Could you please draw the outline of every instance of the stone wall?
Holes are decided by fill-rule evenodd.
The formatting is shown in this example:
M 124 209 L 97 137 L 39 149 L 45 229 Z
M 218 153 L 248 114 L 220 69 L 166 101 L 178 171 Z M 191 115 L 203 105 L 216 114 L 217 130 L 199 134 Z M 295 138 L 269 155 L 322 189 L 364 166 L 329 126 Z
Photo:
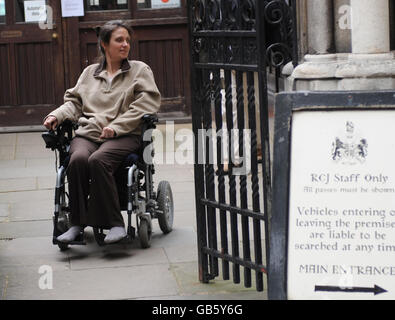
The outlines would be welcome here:
M 283 69 L 283 73 L 287 78 L 285 85 L 286 91 L 315 90 L 376 90 L 395 89 L 395 51 L 391 51 L 391 40 L 395 36 L 390 32 L 392 23 L 390 23 L 390 7 L 389 0 L 301 0 L 298 4 L 298 31 L 299 53 L 301 57 L 299 65 L 294 70 L 290 64 Z

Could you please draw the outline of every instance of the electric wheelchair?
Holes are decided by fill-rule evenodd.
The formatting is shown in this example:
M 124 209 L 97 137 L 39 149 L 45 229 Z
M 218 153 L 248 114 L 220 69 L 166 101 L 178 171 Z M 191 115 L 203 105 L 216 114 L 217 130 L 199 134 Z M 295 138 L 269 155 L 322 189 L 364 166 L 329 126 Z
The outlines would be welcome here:
M 172 231 L 174 215 L 174 205 L 171 187 L 169 181 L 160 181 L 155 193 L 153 178 L 155 171 L 153 160 L 154 152 L 152 136 L 152 130 L 156 128 L 158 120 L 157 115 L 144 115 L 142 119 L 142 128 L 140 149 L 136 152 L 129 154 L 114 175 L 117 185 L 119 199 L 122 211 L 127 211 L 128 220 L 127 225 L 127 236 L 119 242 L 124 243 L 131 243 L 135 238 L 136 228 L 140 243 L 142 248 L 150 247 L 152 231 L 152 219 L 158 219 L 160 229 L 165 234 Z M 57 172 L 54 203 L 55 207 L 53 219 L 53 244 L 58 246 L 61 251 L 68 249 L 68 245 L 86 245 L 82 231 L 78 236 L 75 241 L 68 243 L 57 242 L 57 237 L 67 231 L 70 226 L 70 212 L 67 177 L 66 172 L 70 157 L 69 153 L 70 145 L 74 132 L 79 127 L 76 123 L 66 120 L 56 128 L 56 132 L 51 130 L 42 134 L 46 147 L 56 152 L 56 162 Z M 99 246 L 104 246 L 105 229 L 94 227 L 93 231 L 95 240 Z M 136 215 L 136 227 L 132 226 L 132 214 Z

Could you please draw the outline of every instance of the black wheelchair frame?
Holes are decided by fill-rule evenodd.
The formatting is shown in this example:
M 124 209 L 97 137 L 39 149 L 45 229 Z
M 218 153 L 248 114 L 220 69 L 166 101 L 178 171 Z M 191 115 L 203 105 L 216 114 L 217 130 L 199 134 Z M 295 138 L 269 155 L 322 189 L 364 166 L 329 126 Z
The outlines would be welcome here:
M 127 211 L 128 218 L 127 227 L 127 236 L 119 242 L 124 243 L 131 243 L 135 238 L 135 232 L 136 228 L 132 226 L 132 213 L 136 214 L 136 225 L 141 247 L 146 248 L 150 247 L 152 232 L 152 219 L 158 219 L 160 230 L 166 234 L 172 231 L 174 215 L 174 205 L 171 187 L 168 181 L 160 181 L 156 193 L 154 187 L 153 176 L 155 172 L 153 161 L 154 153 L 152 131 L 156 126 L 158 119 L 156 115 L 144 115 L 142 119 L 142 128 L 140 149 L 135 153 L 130 154 L 124 161 L 114 175 L 117 185 L 121 211 Z M 68 243 L 58 242 L 57 237 L 67 231 L 70 226 L 70 212 L 67 177 L 66 172 L 69 160 L 70 145 L 74 132 L 78 127 L 78 125 L 66 119 L 55 131 L 51 130 L 42 134 L 47 148 L 59 153 L 59 166 L 57 172 L 54 203 L 55 207 L 53 219 L 53 244 L 58 246 L 61 250 L 66 250 L 69 245 L 85 245 L 83 230 L 74 241 Z M 106 235 L 103 228 L 93 227 L 94 235 L 97 244 L 101 246 L 105 245 L 104 239 Z

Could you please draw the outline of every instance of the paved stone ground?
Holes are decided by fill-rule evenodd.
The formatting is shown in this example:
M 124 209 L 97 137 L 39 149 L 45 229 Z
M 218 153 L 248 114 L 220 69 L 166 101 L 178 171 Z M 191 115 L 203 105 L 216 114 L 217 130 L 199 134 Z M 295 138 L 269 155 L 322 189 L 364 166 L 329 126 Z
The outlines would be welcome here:
M 91 228 L 87 228 L 86 236 L 87 246 L 74 246 L 63 252 L 51 243 L 53 202 L 55 181 L 55 153 L 44 148 L 44 143 L 39 132 L 32 133 L 0 133 L 0 299 L 14 300 L 27 299 L 186 299 L 262 300 L 267 298 L 266 292 L 256 292 L 255 288 L 244 288 L 243 284 L 235 284 L 231 281 L 222 280 L 221 276 L 207 284 L 199 283 L 198 275 L 194 189 L 192 164 L 158 164 L 155 176 L 156 185 L 161 180 L 168 180 L 171 184 L 174 196 L 175 208 L 174 230 L 169 235 L 163 235 L 155 219 L 151 249 L 141 249 L 137 240 L 129 245 L 115 245 L 100 247 L 95 242 Z M 160 133 L 156 141 L 157 159 L 174 156 L 170 149 L 162 146 Z M 44 281 L 49 274 L 52 270 L 52 289 L 40 289 L 40 284 L 49 284 Z M 184 143 L 185 154 L 193 155 L 191 146 L 184 140 L 175 143 L 176 147 Z M 175 131 L 183 129 L 186 134 L 192 125 L 177 125 Z M 163 132 L 163 126 L 157 127 Z

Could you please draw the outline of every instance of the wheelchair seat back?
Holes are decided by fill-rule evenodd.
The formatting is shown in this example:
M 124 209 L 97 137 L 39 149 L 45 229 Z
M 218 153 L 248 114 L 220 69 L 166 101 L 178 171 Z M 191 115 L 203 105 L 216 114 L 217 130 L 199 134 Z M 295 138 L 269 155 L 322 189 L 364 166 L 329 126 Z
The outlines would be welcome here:
M 156 124 L 158 121 L 157 115 L 144 115 L 142 119 L 143 120 L 141 133 L 140 138 L 140 145 L 139 149 L 132 153 L 128 155 L 120 166 L 114 174 L 117 186 L 120 204 L 122 209 L 125 209 L 127 206 L 127 169 L 135 164 L 140 171 L 145 172 L 148 164 L 144 160 L 144 149 L 152 143 L 152 130 L 156 128 Z M 150 156 L 153 157 L 153 151 Z M 153 159 L 150 159 L 151 164 Z
M 147 136 L 147 130 L 152 130 L 156 128 L 156 124 L 158 121 L 157 115 L 150 115 L 148 114 L 143 116 L 142 120 L 143 120 L 142 128 L 140 138 L 140 144 L 139 149 L 132 153 L 127 156 L 124 161 L 120 168 L 126 168 L 136 164 L 141 170 L 145 169 L 146 164 L 144 160 L 144 151 L 147 146 L 152 143 L 152 131 L 149 131 Z

